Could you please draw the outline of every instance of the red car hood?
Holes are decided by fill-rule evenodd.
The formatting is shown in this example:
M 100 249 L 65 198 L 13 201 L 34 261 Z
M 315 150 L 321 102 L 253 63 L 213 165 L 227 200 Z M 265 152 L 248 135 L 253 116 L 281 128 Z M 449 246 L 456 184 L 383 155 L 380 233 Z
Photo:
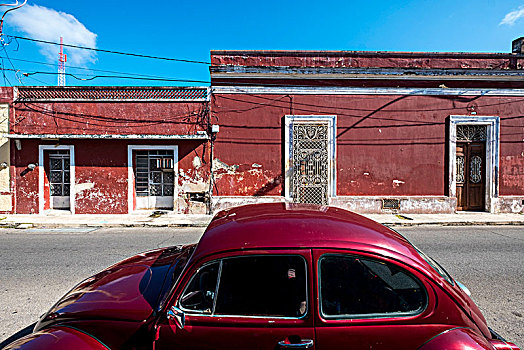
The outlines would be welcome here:
M 43 316 L 35 329 L 40 329 L 51 323 L 55 323 L 60 320 L 83 319 L 106 319 L 136 321 L 142 321 L 148 318 L 158 306 L 162 295 L 167 293 L 172 283 L 173 267 L 184 250 L 179 247 L 161 249 L 140 254 L 116 264 L 101 272 L 83 281 L 76 286 L 54 305 L 48 313 Z

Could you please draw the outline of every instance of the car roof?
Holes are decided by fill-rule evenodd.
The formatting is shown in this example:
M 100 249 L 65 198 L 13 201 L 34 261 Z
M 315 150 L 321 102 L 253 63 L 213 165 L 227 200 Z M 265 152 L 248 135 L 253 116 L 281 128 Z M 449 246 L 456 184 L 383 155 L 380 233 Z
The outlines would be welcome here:
M 236 250 L 244 250 L 278 248 L 284 249 L 311 248 L 336 248 L 357 250 L 389 256 L 398 259 L 413 261 L 426 265 L 414 248 L 402 235 L 374 221 L 359 215 L 337 207 L 282 203 L 269 203 L 242 206 L 222 211 L 216 215 L 204 233 L 199 242 L 193 256 L 196 260 L 214 253 Z

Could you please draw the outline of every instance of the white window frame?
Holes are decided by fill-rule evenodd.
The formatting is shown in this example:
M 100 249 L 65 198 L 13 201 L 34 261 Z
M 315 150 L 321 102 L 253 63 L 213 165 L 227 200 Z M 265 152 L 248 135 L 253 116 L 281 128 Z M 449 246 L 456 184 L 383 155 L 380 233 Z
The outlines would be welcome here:
M 331 198 L 336 196 L 336 123 L 337 115 L 285 115 L 285 167 L 284 171 L 285 177 L 285 199 L 288 201 L 292 201 L 293 195 L 291 188 L 291 181 L 293 169 L 292 165 L 293 145 L 293 123 L 328 123 L 328 178 L 328 203 Z
M 44 212 L 44 151 L 61 150 L 69 150 L 70 170 L 70 193 L 69 197 L 70 209 L 71 214 L 75 214 L 75 199 L 76 195 L 75 186 L 75 161 L 74 145 L 39 145 L 39 159 L 38 164 L 39 188 L 38 192 L 39 202 L 39 214 L 43 214 Z
M 134 195 L 135 181 L 133 167 L 133 151 L 142 150 L 172 150 L 174 155 L 174 164 L 173 171 L 175 175 L 174 177 L 173 198 L 173 211 L 177 210 L 178 186 L 178 145 L 128 145 L 128 213 L 131 213 L 135 211 L 133 204 L 134 200 Z

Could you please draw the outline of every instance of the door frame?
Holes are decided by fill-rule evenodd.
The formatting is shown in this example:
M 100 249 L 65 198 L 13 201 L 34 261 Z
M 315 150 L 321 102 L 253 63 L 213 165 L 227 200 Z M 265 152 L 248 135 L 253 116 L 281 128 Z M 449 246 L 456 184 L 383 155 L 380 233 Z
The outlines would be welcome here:
M 456 148 L 457 140 L 456 129 L 457 125 L 465 124 L 470 125 L 486 125 L 486 141 L 485 152 L 486 156 L 485 163 L 485 201 L 484 210 L 488 212 L 494 212 L 495 199 L 499 196 L 499 175 L 500 125 L 500 120 L 499 116 L 454 115 L 450 115 L 449 138 L 448 142 L 449 156 L 448 161 L 449 197 L 456 197 L 456 175 L 457 171 L 456 164 Z
M 70 191 L 69 200 L 70 206 L 69 211 L 70 209 L 71 214 L 75 214 L 75 166 L 74 145 L 39 145 L 38 157 L 39 157 L 38 165 L 39 187 L 38 193 L 39 203 L 39 214 L 44 214 L 44 172 L 45 174 L 44 165 L 44 151 L 63 150 L 69 150 L 70 166 Z
M 286 201 L 293 201 L 293 195 L 291 187 L 291 183 L 293 168 L 292 160 L 293 150 L 293 124 L 302 122 L 311 123 L 328 123 L 328 183 L 328 205 L 331 198 L 336 196 L 336 119 L 336 115 L 285 115 L 285 128 L 284 132 L 285 136 L 284 144 L 285 148 L 285 170 L 284 168 L 285 180 L 284 186 L 285 188 L 285 197 Z
M 142 150 L 172 150 L 174 155 L 173 171 L 175 175 L 174 177 L 173 198 L 173 211 L 177 210 L 178 186 L 178 145 L 128 145 L 128 214 L 136 210 L 135 207 L 135 180 L 133 168 L 133 151 Z

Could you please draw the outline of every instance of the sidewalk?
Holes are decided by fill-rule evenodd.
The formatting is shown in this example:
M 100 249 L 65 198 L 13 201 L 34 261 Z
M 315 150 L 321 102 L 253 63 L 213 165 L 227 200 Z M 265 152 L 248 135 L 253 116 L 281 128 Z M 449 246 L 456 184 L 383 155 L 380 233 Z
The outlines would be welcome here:
M 163 213 L 151 212 L 114 215 L 71 214 L 62 212 L 55 212 L 44 215 L 0 215 L 0 228 L 17 228 L 22 229 L 35 227 L 44 228 L 79 227 L 206 227 L 213 217 L 208 215 Z M 524 214 L 494 214 L 479 212 L 461 212 L 456 214 L 364 214 L 364 216 L 383 224 L 391 226 L 408 226 L 431 225 L 454 226 L 483 225 L 524 225 Z

